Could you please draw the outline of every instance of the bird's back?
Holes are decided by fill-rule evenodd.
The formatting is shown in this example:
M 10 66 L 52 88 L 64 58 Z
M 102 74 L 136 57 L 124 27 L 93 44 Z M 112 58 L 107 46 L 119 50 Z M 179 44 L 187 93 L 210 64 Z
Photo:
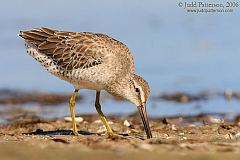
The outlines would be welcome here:
M 134 74 L 134 63 L 133 58 L 128 48 L 122 43 L 106 35 L 88 32 L 68 32 L 53 30 L 45 28 L 35 28 L 29 31 L 21 31 L 20 36 L 25 40 L 28 53 L 39 62 L 51 73 L 63 79 L 68 81 L 78 88 L 83 88 L 96 89 L 97 85 L 101 90 L 108 83 L 128 74 Z

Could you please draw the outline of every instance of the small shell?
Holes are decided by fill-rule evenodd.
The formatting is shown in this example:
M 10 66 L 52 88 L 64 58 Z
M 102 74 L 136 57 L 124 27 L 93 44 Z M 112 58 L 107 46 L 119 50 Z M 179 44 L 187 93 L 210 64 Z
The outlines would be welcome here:
M 83 122 L 84 119 L 81 117 L 75 117 L 75 121 L 79 123 L 82 122 Z M 64 120 L 68 122 L 72 122 L 72 118 L 70 117 L 64 117 Z
M 132 125 L 127 121 L 129 120 L 124 120 L 123 125 L 129 127 Z

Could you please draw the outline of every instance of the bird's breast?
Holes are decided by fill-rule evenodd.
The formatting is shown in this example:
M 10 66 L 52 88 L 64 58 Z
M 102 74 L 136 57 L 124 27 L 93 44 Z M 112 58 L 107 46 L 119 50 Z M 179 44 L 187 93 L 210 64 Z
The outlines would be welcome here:
M 75 82 L 72 82 L 72 85 L 73 83 L 75 89 L 86 89 L 93 90 L 97 90 L 99 91 L 104 89 L 104 86 L 102 84 L 94 82 L 83 80 L 79 80 Z

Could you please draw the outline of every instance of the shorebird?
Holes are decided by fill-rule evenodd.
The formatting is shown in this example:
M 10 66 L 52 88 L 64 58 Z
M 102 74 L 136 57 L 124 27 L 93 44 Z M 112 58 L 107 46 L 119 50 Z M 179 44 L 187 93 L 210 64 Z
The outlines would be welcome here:
M 74 110 L 76 97 L 80 89 L 88 89 L 96 91 L 95 107 L 106 129 L 109 136 L 114 136 L 114 134 L 106 119 L 106 118 L 101 109 L 100 100 L 100 91 L 105 90 L 114 96 L 118 96 L 131 102 L 137 106 L 148 138 L 152 138 L 152 136 L 148 120 L 146 109 L 146 102 L 150 93 L 150 89 L 148 83 L 141 77 L 135 74 L 134 73 L 134 62 L 133 57 L 128 47 L 122 43 L 104 34 L 88 32 L 70 32 L 54 30 L 46 28 L 34 28 L 28 31 L 20 31 L 19 37 L 22 37 L 25 42 L 27 53 L 40 63 L 48 72 L 68 82 L 74 86 L 74 91 L 70 99 L 69 103 L 72 121 L 72 130 L 74 135 L 78 135 L 78 132 L 75 119 L 75 114 Z

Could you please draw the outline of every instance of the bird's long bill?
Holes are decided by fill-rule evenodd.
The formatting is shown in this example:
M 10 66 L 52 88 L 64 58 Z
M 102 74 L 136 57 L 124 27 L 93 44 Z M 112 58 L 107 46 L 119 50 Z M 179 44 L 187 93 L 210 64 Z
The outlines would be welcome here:
M 152 138 L 152 135 L 148 120 L 146 109 L 146 105 L 144 103 L 142 106 L 138 106 L 138 109 L 143 123 L 145 131 L 147 135 L 148 140 L 149 139 Z

